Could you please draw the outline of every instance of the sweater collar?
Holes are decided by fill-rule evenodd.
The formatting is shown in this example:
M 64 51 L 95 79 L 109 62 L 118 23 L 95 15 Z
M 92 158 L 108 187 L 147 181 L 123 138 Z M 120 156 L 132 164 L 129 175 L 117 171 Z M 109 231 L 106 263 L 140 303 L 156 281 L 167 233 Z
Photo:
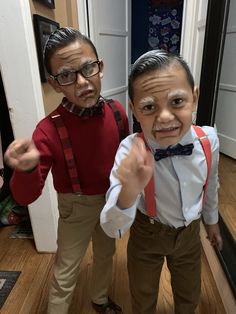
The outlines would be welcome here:
M 82 108 L 77 106 L 71 102 L 70 103 L 66 97 L 63 98 L 61 105 L 66 109 L 66 110 L 74 114 L 80 116 L 78 117 L 88 118 L 92 116 L 95 116 L 103 114 L 104 100 L 101 96 L 100 97 L 95 105 L 91 107 L 87 108 Z

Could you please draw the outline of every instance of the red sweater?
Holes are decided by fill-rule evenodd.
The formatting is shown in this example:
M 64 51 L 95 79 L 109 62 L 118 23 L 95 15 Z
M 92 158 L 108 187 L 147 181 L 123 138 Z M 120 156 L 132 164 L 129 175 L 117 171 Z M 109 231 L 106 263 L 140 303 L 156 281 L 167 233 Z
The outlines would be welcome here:
M 109 186 L 109 175 L 114 162 L 114 158 L 119 144 L 119 134 L 117 125 L 111 108 L 105 103 L 103 115 L 93 116 L 86 119 L 72 113 L 67 110 L 61 105 L 57 108 L 67 128 L 77 166 L 80 183 L 83 194 L 88 195 L 105 194 Z M 18 171 L 14 171 L 10 184 L 12 193 L 14 198 L 19 204 L 26 205 L 34 201 L 41 195 L 44 184 L 49 171 L 52 170 L 54 188 L 59 193 L 73 193 L 67 169 L 63 151 L 59 136 L 53 122 L 49 115 L 39 122 L 33 134 L 33 140 L 40 153 L 40 163 L 36 169 L 30 173 Z M 116 101 L 116 105 L 120 112 L 123 120 L 126 134 L 129 134 L 128 120 L 124 109 L 121 104 Z

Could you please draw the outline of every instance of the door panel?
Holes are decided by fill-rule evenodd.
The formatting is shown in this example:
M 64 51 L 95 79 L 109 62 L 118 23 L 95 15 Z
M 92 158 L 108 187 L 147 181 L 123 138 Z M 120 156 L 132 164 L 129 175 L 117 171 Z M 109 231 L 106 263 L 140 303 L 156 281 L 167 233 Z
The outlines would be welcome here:
M 220 143 L 220 151 L 225 154 L 235 159 L 236 159 L 236 126 L 235 122 L 236 112 L 236 65 L 235 61 L 236 49 L 236 17 L 231 15 L 230 14 L 226 35 L 225 46 L 223 56 L 222 67 L 219 85 L 218 100 L 217 98 L 216 116 L 215 120 L 218 132 Z M 230 8 L 230 11 L 236 8 L 231 8 L 233 5 L 236 7 L 236 0 L 231 0 Z
M 181 50 L 181 54 L 187 62 L 192 72 L 195 81 L 195 85 L 198 86 L 200 85 L 200 81 L 202 64 L 203 49 L 205 36 L 206 22 L 207 10 L 208 0 L 194 0 L 192 1 L 184 1 L 184 7 L 182 29 Z M 196 122 L 196 112 L 193 115 L 193 122 Z
M 195 81 L 196 85 L 199 85 L 200 81 L 201 70 L 204 40 L 205 36 L 206 20 L 206 14 L 207 10 L 208 0 L 194 0 L 192 1 L 184 1 L 184 7 L 182 28 L 181 49 L 181 54 L 188 63 L 192 71 Z
M 91 39 L 94 43 L 98 51 L 99 57 L 103 59 L 104 63 L 104 75 L 102 85 L 102 94 L 104 97 L 117 99 L 121 102 L 128 113 L 128 95 L 127 91 L 128 83 L 128 77 L 130 65 L 130 42 L 131 5 L 130 1 L 126 0 L 87 0 L 88 6 L 88 20 L 90 36 Z

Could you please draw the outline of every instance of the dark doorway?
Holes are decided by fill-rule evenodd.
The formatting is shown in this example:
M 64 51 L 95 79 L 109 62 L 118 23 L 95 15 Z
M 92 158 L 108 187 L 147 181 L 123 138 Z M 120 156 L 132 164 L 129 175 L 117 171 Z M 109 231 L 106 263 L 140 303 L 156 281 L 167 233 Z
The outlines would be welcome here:
M 219 82 L 223 55 L 226 32 L 229 8 L 230 1 L 228 0 L 217 1 L 213 0 L 208 0 L 208 8 L 206 26 L 201 73 L 200 84 L 200 95 L 198 105 L 196 124 L 201 126 L 204 125 L 208 125 L 213 126 L 215 121 L 215 116 L 218 93 Z
M 14 139 L 13 131 L 12 128 L 10 120 L 9 111 L 7 104 L 7 100 L 6 98 L 2 77 L 0 72 L 0 124 L 0 128 L 2 143 L 3 154 L 4 154 L 8 146 Z M 1 190 L 0 199 L 1 200 L 5 198 L 9 193 L 9 181 L 12 174 L 12 170 L 5 164 L 4 165 L 4 184 Z

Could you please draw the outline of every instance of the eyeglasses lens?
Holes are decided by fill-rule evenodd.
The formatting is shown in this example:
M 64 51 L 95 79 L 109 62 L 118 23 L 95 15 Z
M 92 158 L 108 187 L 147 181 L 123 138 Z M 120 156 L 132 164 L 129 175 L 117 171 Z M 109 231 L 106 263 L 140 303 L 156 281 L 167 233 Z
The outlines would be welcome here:
M 89 64 L 88 64 L 82 67 L 80 71 L 81 74 L 86 78 L 90 77 L 97 74 L 99 71 L 99 66 L 97 62 L 95 63 L 96 62 Z
M 77 74 L 81 74 L 84 78 L 88 78 L 93 76 L 97 74 L 99 71 L 99 62 L 97 61 L 90 63 L 83 66 L 80 70 L 71 72 L 66 72 L 62 73 L 57 76 L 57 80 L 60 85 L 67 85 L 71 84 L 75 82 L 77 78 Z

